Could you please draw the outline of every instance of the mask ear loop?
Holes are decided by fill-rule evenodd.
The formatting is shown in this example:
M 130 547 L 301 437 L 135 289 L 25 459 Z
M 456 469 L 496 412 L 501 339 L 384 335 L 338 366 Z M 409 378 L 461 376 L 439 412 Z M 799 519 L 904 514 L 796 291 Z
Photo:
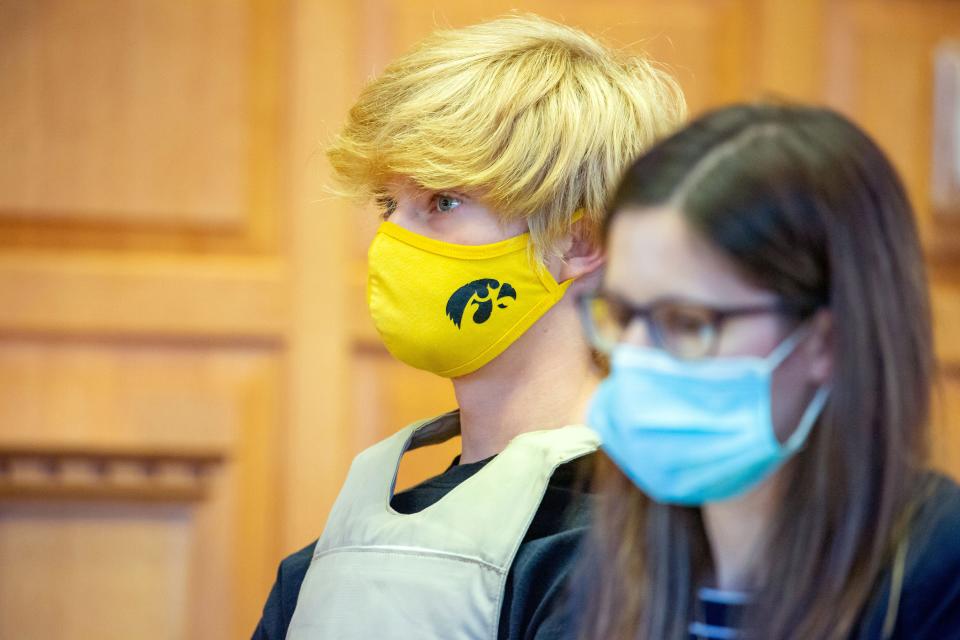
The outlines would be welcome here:
M 792 453 L 800 449 L 805 443 L 809 434 L 816 423 L 825 406 L 831 391 L 830 386 L 824 385 L 819 387 L 804 412 L 798 425 L 794 432 L 783 445 L 784 452 Z
M 808 336 L 813 329 L 809 323 L 805 323 L 797 328 L 775 347 L 765 360 L 771 373 L 777 369 L 797 348 L 802 340 Z
M 829 385 L 825 384 L 819 387 L 804 412 L 795 430 L 782 446 L 783 451 L 791 454 L 802 448 L 825 406 L 830 394 L 831 390 Z M 810 335 L 812 328 L 809 323 L 805 323 L 794 331 L 776 347 L 766 359 L 771 375 L 797 348 L 803 339 Z
M 565 294 L 567 288 L 572 284 L 573 280 L 561 282 L 557 282 L 548 271 L 545 264 L 539 263 L 532 265 L 538 277 L 545 288 L 549 291 L 553 292 L 557 301 Z M 571 215 L 570 226 L 578 222 L 583 218 L 585 213 L 584 209 L 581 208 L 574 211 Z M 532 253 L 532 243 L 530 247 Z

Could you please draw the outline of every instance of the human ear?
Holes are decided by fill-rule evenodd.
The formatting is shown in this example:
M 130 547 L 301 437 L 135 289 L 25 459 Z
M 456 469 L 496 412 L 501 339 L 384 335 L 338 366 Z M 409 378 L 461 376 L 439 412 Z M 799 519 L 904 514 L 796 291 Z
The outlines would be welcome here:
M 809 363 L 809 375 L 812 382 L 818 386 L 825 384 L 832 378 L 834 363 L 834 325 L 832 317 L 832 312 L 828 309 L 821 309 L 815 313 L 811 320 L 811 332 L 803 347 L 806 354 L 806 358 Z
M 574 223 L 569 234 L 569 243 L 562 256 L 559 267 L 558 280 L 561 282 L 573 279 L 579 279 L 594 273 L 598 273 L 605 262 L 605 254 L 595 233 L 590 233 L 583 219 Z

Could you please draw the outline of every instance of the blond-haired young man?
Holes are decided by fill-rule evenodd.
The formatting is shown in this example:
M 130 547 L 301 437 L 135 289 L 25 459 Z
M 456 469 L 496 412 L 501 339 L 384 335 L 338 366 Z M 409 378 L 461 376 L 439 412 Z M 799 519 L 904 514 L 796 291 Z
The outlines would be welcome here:
M 580 31 L 532 16 L 510 16 L 462 29 L 438 31 L 389 66 L 364 89 L 327 154 L 344 191 L 380 202 L 384 219 L 369 252 L 368 302 L 373 319 L 390 353 L 406 363 L 452 379 L 459 411 L 413 424 L 356 457 L 320 540 L 283 561 L 254 638 L 416 639 L 553 638 L 562 634 L 564 622 L 556 607 L 585 524 L 586 502 L 575 489 L 576 466 L 589 458 L 598 443 L 579 421 L 595 384 L 590 351 L 580 332 L 573 298 L 594 285 L 604 260 L 594 240 L 612 189 L 630 160 L 677 125 L 684 115 L 684 100 L 675 82 L 645 59 L 619 56 Z M 400 457 L 410 449 L 457 435 L 462 434 L 462 454 L 445 473 L 396 495 L 392 483 Z

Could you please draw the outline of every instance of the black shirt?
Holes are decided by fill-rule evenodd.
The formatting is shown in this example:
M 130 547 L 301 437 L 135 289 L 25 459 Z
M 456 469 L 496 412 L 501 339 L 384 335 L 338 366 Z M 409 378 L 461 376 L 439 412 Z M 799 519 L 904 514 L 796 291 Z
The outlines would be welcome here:
M 952 479 L 932 474 L 928 478 L 931 489 L 912 522 L 909 534 L 902 587 L 895 625 L 891 636 L 892 640 L 960 640 L 960 487 Z M 860 640 L 880 640 L 890 594 L 892 569 L 888 569 L 873 599 L 851 637 Z
M 518 550 L 507 579 L 502 607 L 498 636 L 502 640 L 552 640 L 564 637 L 569 630 L 558 603 L 564 595 L 567 579 L 573 569 L 577 547 L 588 526 L 591 495 L 581 490 L 587 471 L 594 458 L 593 454 L 561 466 L 553 474 L 542 501 Z M 301 585 L 312 557 L 315 542 L 282 560 L 259 622 L 253 634 L 253 640 L 282 640 L 285 636 L 296 605 Z M 416 513 L 436 503 L 450 491 L 485 466 L 493 458 L 460 466 L 456 460 L 445 472 L 393 497 L 391 507 L 401 513 Z
M 954 481 L 932 473 L 928 478 L 930 491 L 912 522 L 906 550 L 902 587 L 896 610 L 896 619 L 889 638 L 893 640 L 960 640 L 960 489 Z M 690 640 L 720 639 L 733 640 L 753 637 L 740 629 L 738 623 L 750 599 L 749 594 L 704 588 L 698 591 L 694 617 L 690 625 Z M 890 603 L 892 568 L 888 568 L 850 636 L 850 640 L 881 640 Z

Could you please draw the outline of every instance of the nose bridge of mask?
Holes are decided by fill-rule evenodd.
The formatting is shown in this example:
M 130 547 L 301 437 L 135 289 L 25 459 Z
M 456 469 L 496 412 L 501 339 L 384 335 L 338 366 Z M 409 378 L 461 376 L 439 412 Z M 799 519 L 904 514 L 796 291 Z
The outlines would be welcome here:
M 456 377 L 476 370 L 501 353 L 562 297 L 570 283 L 559 284 L 543 266 L 534 263 L 527 234 L 486 245 L 457 245 L 425 237 L 386 221 L 380 228 L 369 252 L 368 304 L 376 326 L 386 346 L 395 357 L 413 366 L 447 377 Z
M 492 259 L 527 250 L 529 245 L 529 234 L 525 233 L 498 242 L 478 245 L 468 245 L 451 243 L 415 233 L 389 221 L 385 221 L 379 226 L 375 241 L 388 238 L 423 252 L 446 258 L 475 261 Z

